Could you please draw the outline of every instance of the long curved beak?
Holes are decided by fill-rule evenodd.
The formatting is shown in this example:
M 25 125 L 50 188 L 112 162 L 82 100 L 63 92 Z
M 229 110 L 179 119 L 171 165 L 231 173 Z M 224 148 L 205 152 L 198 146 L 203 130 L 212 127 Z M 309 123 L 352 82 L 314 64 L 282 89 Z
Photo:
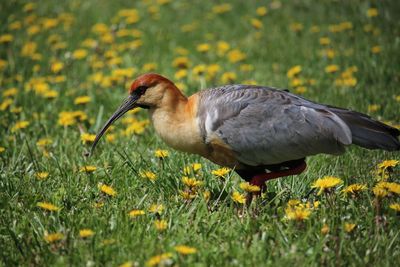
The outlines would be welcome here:
M 117 120 L 127 112 L 135 107 L 136 107 L 136 101 L 137 101 L 139 97 L 135 95 L 130 95 L 123 103 L 114 113 L 108 120 L 105 124 L 97 134 L 93 144 L 91 148 L 90 154 L 91 156 L 98 142 L 103 135 L 106 131 L 111 125 L 111 124 Z

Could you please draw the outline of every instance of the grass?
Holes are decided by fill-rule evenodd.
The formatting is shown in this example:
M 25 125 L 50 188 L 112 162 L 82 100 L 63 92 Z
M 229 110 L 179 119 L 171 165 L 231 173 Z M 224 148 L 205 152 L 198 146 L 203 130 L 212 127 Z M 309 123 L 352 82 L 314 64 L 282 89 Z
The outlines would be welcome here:
M 3 266 L 87 266 L 150 265 L 157 262 L 156 254 L 168 253 L 160 264 L 183 266 L 265 265 L 284 266 L 294 264 L 305 266 L 327 265 L 360 266 L 394 266 L 400 259 L 399 214 L 388 206 L 399 201 L 399 195 L 394 193 L 382 198 L 376 197 L 372 191 L 378 180 L 373 173 L 380 162 L 390 159 L 400 160 L 399 154 L 351 147 L 342 157 L 321 155 L 308 158 L 308 169 L 304 174 L 269 182 L 267 194 L 248 208 L 231 200 L 231 193 L 239 190 L 240 178 L 231 172 L 220 179 L 211 173 L 219 167 L 199 157 L 171 150 L 156 136 L 151 126 L 146 124 L 146 110 L 126 116 L 137 119 L 115 125 L 113 142 L 102 141 L 92 158 L 84 157 L 91 144 L 82 144 L 81 137 L 82 132 L 95 133 L 124 98 L 130 83 L 138 74 L 154 70 L 177 82 L 188 95 L 203 88 L 229 83 L 255 83 L 289 89 L 312 100 L 357 110 L 393 124 L 399 123 L 399 85 L 400 73 L 399 20 L 400 5 L 395 1 L 272 1 L 267 4 L 268 12 L 265 16 L 257 15 L 256 10 L 261 4 L 254 1 L 235 1 L 228 5 L 228 12 L 217 14 L 212 9 L 223 10 L 224 6 L 212 2 L 172 1 L 164 5 L 159 1 L 90 1 L 42 1 L 32 7 L 25 1 L 1 2 L 0 44 L 1 122 L 0 157 L 0 253 Z M 180 192 L 187 190 L 182 182 L 183 168 L 194 163 L 201 163 L 201 171 L 189 174 L 204 182 L 193 200 L 184 200 Z M 311 213 L 306 220 L 288 220 L 285 212 L 290 199 L 299 199 L 303 204 L 319 202 L 318 208 L 310 208 Z M 339 177 L 345 182 L 329 192 L 319 195 L 310 191 L 313 181 L 328 175 Z M 187 77 L 174 78 L 178 68 L 171 65 L 179 55 L 177 47 L 185 48 L 190 62 Z M 340 190 L 351 183 L 363 183 L 369 188 L 355 197 L 344 197 Z M 87 119 L 77 120 L 75 116 L 68 127 L 60 124 L 60 112 L 78 110 L 87 115 Z M 126 19 L 115 16 L 124 8 L 136 8 L 138 17 L 137 23 L 134 10 L 127 18 L 133 24 L 125 24 Z M 140 36 L 117 37 L 117 30 L 122 28 L 140 30 Z M 245 59 L 235 63 L 230 61 L 227 54 L 236 49 L 245 54 Z M 196 248 L 196 254 L 185 255 L 174 250 L 178 244 Z M 47 211 L 38 207 L 36 203 L 44 201 L 57 205 L 60 211 Z M 200 73 L 214 62 L 220 69 L 214 77 Z M 99 190 L 100 184 L 110 185 L 117 193 L 112 198 Z M 156 219 L 164 219 L 168 223 L 165 231 L 158 231 L 153 224 Z M 170 155 L 162 160 L 153 156 L 156 149 L 168 149 Z M 91 29 L 97 22 L 109 26 L 103 33 L 95 34 Z M 153 204 L 161 204 L 166 208 L 160 215 L 148 211 Z M 287 78 L 287 72 L 297 65 L 301 65 L 301 72 L 292 78 Z M 140 172 L 153 171 L 157 177 L 153 182 L 140 176 Z M 218 41 L 226 41 L 230 47 L 225 54 L 216 48 Z M 79 105 L 73 104 L 77 96 L 90 96 L 90 102 Z M 44 240 L 48 233 L 62 233 L 61 240 Z M 95 235 L 85 238 L 79 236 L 80 229 L 91 229 Z M 130 218 L 129 213 L 133 209 L 145 210 L 145 215 Z M 88 53 L 79 60 L 73 52 L 82 47 Z M 399 170 L 395 168 L 388 181 L 399 182 Z M 97 170 L 91 173 L 81 172 L 82 166 L 95 165 Z M 203 42 L 211 47 L 207 52 L 199 52 L 196 47 Z M 95 42 L 93 47 L 84 47 L 82 41 L 91 37 Z M 22 51 L 30 42 L 37 44 L 36 51 Z M 325 67 L 337 64 L 338 72 L 326 73 Z M 345 223 L 356 224 L 351 232 L 345 230 Z M 329 37 L 330 44 L 320 44 L 320 37 Z M 49 177 L 42 179 L 37 177 L 38 172 L 47 172 Z M 44 137 L 52 141 L 46 145 L 37 145 Z M 15 127 L 19 121 L 29 121 L 26 127 Z M 263 26 L 258 29 L 257 21 L 251 24 L 251 19 L 258 19 Z M 208 201 L 202 196 L 207 190 L 211 193 Z M 340 85 L 343 75 L 348 78 L 345 85 Z M 56 18 L 56 26 L 52 26 L 53 21 L 43 18 Z M 125 129 L 134 125 L 136 133 Z M 112 72 L 123 68 L 126 74 Z M 356 66 L 357 72 L 347 69 Z M 325 224 L 329 231 L 322 233 Z M 13 40 L 6 41 L 10 33 Z

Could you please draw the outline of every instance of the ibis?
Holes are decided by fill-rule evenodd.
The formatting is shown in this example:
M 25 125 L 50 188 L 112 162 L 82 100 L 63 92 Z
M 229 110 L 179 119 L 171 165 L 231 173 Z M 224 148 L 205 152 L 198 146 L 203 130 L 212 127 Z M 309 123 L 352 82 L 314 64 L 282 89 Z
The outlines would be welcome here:
M 168 79 L 158 74 L 150 73 L 139 76 L 131 85 L 129 95 L 123 103 L 108 120 L 98 133 L 92 147 L 92 152 L 99 140 L 111 124 L 130 110 L 136 107 L 146 108 L 156 132 L 165 143 L 176 150 L 199 155 L 221 166 L 232 168 L 242 178 L 252 184 L 264 189 L 266 181 L 280 177 L 301 174 L 306 168 L 306 157 L 322 153 L 336 155 L 344 154 L 345 148 L 353 144 L 368 149 L 380 149 L 390 151 L 400 150 L 399 130 L 386 124 L 373 119 L 368 115 L 347 109 L 317 103 L 283 90 L 262 86 L 234 84 L 203 90 L 187 97 Z

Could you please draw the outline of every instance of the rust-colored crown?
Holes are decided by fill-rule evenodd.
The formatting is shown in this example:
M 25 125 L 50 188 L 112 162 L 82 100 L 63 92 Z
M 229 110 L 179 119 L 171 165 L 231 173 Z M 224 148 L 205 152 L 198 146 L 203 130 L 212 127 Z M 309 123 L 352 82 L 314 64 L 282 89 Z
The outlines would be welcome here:
M 148 87 L 152 87 L 162 82 L 163 83 L 167 83 L 174 86 L 173 82 L 172 82 L 168 79 L 158 74 L 154 73 L 148 73 L 140 76 L 133 82 L 130 88 L 130 93 L 134 92 L 136 89 L 142 86 Z

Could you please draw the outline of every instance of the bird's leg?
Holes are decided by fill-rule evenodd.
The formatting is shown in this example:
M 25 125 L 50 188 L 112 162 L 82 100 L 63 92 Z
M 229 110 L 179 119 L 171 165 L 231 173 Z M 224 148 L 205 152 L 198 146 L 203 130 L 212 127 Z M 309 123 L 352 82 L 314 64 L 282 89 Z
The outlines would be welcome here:
M 249 183 L 252 185 L 255 185 L 260 187 L 260 191 L 248 195 L 246 201 L 249 205 L 251 203 L 253 196 L 257 196 L 261 195 L 261 193 L 265 191 L 266 187 L 265 183 L 269 180 L 281 177 L 300 174 L 301 173 L 305 170 L 307 165 L 306 165 L 305 161 L 301 161 L 299 164 L 295 165 L 294 166 L 284 170 L 279 171 L 275 171 L 267 173 L 259 174 L 252 177 Z

